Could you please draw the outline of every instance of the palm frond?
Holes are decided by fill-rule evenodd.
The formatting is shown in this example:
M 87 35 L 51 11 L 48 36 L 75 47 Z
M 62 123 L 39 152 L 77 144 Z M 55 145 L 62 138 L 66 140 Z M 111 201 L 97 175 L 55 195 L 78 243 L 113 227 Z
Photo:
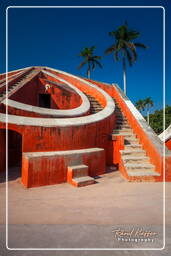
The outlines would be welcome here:
M 134 43 L 130 42 L 125 42 L 127 41 L 124 42 L 126 46 L 130 49 L 133 55 L 134 59 L 131 61 L 136 61 L 137 57 L 136 49 Z
M 137 42 L 133 44 L 137 47 L 144 48 L 145 49 L 149 47 L 147 46 L 142 43 L 139 43 Z
M 99 59 L 99 60 L 103 57 L 99 56 L 93 56 L 93 59 L 97 59 L 95 60 Z
M 128 40 L 130 41 L 135 39 L 139 37 L 140 35 L 140 33 L 136 31 L 132 30 L 129 30 L 128 33 Z
M 97 60 L 94 60 L 95 63 L 101 68 L 103 68 L 102 64 Z
M 118 53 L 120 52 L 116 51 L 114 53 L 114 57 L 115 61 L 118 61 L 119 59 Z
M 116 35 L 116 31 L 111 31 L 110 33 L 109 31 L 109 36 L 115 36 Z
M 115 44 L 113 44 L 113 45 L 106 49 L 105 52 L 106 55 L 111 53 L 115 51 L 117 50 L 115 49 L 117 49 Z
M 134 65 L 133 64 L 133 60 L 131 54 L 127 48 L 125 50 L 127 58 L 128 61 L 130 66 Z
M 96 65 L 95 61 L 93 61 L 91 62 L 92 66 L 92 69 L 94 72 Z
M 77 69 L 81 69 L 87 62 L 87 59 L 82 62 L 80 64 L 77 68 Z
M 96 48 L 96 46 L 93 46 L 89 48 L 92 53 Z

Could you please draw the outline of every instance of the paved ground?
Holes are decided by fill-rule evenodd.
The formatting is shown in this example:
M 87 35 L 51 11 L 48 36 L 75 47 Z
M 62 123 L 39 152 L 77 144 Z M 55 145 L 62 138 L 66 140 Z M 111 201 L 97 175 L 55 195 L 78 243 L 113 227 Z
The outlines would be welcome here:
M 162 183 L 129 183 L 123 179 L 118 172 L 112 172 L 97 178 L 97 183 L 93 185 L 81 188 L 75 188 L 67 184 L 26 189 L 21 185 L 20 180 L 15 170 L 11 170 L 11 174 L 9 184 L 9 247 L 14 247 L 33 248 L 38 247 L 43 248 L 48 247 L 53 248 L 75 248 L 79 247 L 86 248 L 114 248 L 139 247 L 158 248 L 162 247 L 162 192 L 163 188 Z M 157 233 L 153 243 L 132 243 L 117 241 L 112 231 L 120 228 L 125 231 L 136 230 L 140 228 L 144 230 L 149 230 Z M 96 252 L 84 251 L 57 252 L 41 251 L 33 255 L 113 255 L 113 252 L 107 251 Z M 1 229 L 5 232 L 5 185 L 4 178 L 1 176 L 1 205 L 4 207 L 0 214 L 1 224 Z M 167 246 L 171 243 L 170 238 L 171 228 L 171 206 L 167 203 Z M 4 239 L 3 241 L 3 255 L 32 255 L 31 252 L 20 251 L 7 251 L 4 247 Z M 152 254 L 150 251 L 141 251 L 142 255 L 166 255 L 169 249 Z M 171 189 L 171 184 L 167 184 L 167 202 L 169 202 Z M 115 251 L 115 255 L 128 255 L 128 251 Z M 129 255 L 134 255 L 131 251 Z

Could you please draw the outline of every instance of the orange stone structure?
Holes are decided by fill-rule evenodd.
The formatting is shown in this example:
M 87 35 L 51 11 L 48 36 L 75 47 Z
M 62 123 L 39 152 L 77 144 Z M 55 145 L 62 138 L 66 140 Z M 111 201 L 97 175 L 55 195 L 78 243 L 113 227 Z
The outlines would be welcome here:
M 167 127 L 167 129 L 162 132 L 159 136 L 159 137 L 165 144 L 168 149 L 171 150 L 171 125 Z
M 23 185 L 27 188 L 61 183 L 66 182 L 78 187 L 88 185 L 95 182 L 95 177 L 106 172 L 106 166 L 116 165 L 123 176 L 129 181 L 163 181 L 165 168 L 165 177 L 168 182 L 171 178 L 171 155 L 170 151 L 166 149 L 166 158 L 163 157 L 163 143 L 149 126 L 136 108 L 116 84 L 109 84 L 86 79 L 58 70 L 46 67 L 29 67 L 24 69 L 18 70 L 0 75 L 0 160 L 0 172 L 5 171 L 6 165 L 6 142 L 8 142 L 8 167 L 21 163 L 21 178 Z M 164 169 L 164 159 L 166 164 Z
M 171 150 L 171 138 L 166 141 L 166 145 L 169 150 Z

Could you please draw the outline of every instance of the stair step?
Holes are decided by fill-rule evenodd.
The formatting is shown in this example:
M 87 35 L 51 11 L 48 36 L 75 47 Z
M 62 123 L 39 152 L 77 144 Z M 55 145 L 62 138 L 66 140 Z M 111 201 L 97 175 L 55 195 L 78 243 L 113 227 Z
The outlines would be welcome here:
M 97 102 L 93 102 L 91 101 L 89 102 L 93 104 L 91 105 L 98 106 L 102 106 Z
M 134 133 L 132 131 L 128 132 L 125 132 L 121 130 L 115 130 L 117 131 L 113 132 L 113 134 L 118 134 L 126 137 L 130 137 L 134 136 L 135 137 Z
M 115 112 L 117 112 L 121 114 L 122 116 L 123 114 L 123 112 L 120 108 L 116 107 L 115 108 Z
M 81 177 L 89 175 L 88 174 L 88 166 L 86 165 L 75 165 L 73 166 L 68 166 L 69 169 L 72 170 L 73 174 L 73 178 Z
M 120 151 L 123 156 L 125 155 L 129 155 L 142 156 L 146 156 L 146 152 L 142 149 L 137 148 L 139 149 L 136 149 L 132 148 L 134 149 L 130 148 L 132 149 L 128 149 L 120 150 Z
M 129 137 L 130 138 L 124 138 L 124 143 L 125 145 L 138 144 L 139 140 L 137 138 L 133 138 Z
M 87 93 L 85 93 L 88 97 L 93 98 L 95 98 L 93 96 Z
M 116 115 L 116 121 L 118 122 L 120 122 L 123 121 L 121 122 L 126 121 L 128 120 L 121 118 Z
M 132 132 L 133 134 L 133 130 L 130 128 L 121 127 L 123 128 L 121 129 L 117 128 L 119 129 L 115 129 L 114 128 L 113 133 L 117 132 L 115 133 L 120 132 L 127 133 Z
M 85 177 L 74 178 L 73 180 L 76 184 L 79 188 L 80 187 L 90 185 L 95 183 L 95 182 L 94 178 L 93 178 L 89 176 L 83 176 Z
M 122 120 L 120 121 L 124 120 L 128 120 L 126 118 L 122 116 L 118 116 L 117 119 L 118 121 Z
M 127 129 L 131 129 L 132 131 L 132 128 L 127 124 L 120 124 L 120 125 L 116 123 L 115 129 L 123 129 L 123 128 Z
M 119 121 L 126 121 L 128 119 L 121 117 L 123 116 L 116 115 L 116 120 Z
M 91 111 L 91 114 L 95 114 L 101 111 Z
M 89 98 L 90 102 L 96 103 L 99 104 L 99 102 L 97 100 Z
M 141 156 L 129 155 L 122 155 L 122 159 L 124 162 L 124 163 L 128 164 L 126 163 L 138 164 L 149 163 L 149 157 L 145 156 Z
M 134 149 L 138 149 L 142 148 L 141 144 L 133 143 L 129 145 L 125 145 L 125 150 L 126 150 L 129 149 L 127 150 Z
M 90 102 L 91 107 L 103 108 L 102 107 L 101 105 L 93 104 Z
M 127 170 L 136 171 L 142 170 L 144 171 L 149 170 L 153 170 L 154 172 L 154 167 L 155 169 L 154 165 L 153 165 L 149 163 L 126 163 L 125 166 Z
M 134 171 L 129 170 L 128 172 L 127 170 L 128 175 L 131 176 L 142 176 L 140 177 L 147 176 L 160 176 L 160 174 L 154 171 L 150 170 L 137 170 L 136 172 Z
M 101 108 L 96 108 L 92 107 L 90 108 L 93 112 L 93 110 L 100 111 L 103 109 Z
M 99 109 L 100 108 L 101 109 L 103 107 L 99 106 L 91 105 L 92 108 L 96 108 Z
M 124 118 L 120 115 L 117 115 L 116 113 L 116 120 L 127 120 Z
M 121 111 L 117 110 L 114 111 L 114 112 L 117 116 L 121 116 L 122 118 L 123 115 Z
M 116 119 L 116 124 L 119 125 L 124 125 L 125 123 L 125 125 L 129 123 L 125 120 L 120 120 Z
M 99 106 L 91 105 L 91 108 L 103 109 L 101 108 L 103 107 Z
M 97 111 L 98 112 L 102 110 L 103 109 L 91 109 L 91 111 Z

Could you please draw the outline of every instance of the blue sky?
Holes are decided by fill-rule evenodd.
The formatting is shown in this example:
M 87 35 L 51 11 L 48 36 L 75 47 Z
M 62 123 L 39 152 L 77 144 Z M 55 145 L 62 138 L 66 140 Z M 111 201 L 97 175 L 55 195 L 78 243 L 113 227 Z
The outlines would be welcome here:
M 103 69 L 97 68 L 92 74 L 92 79 L 111 83 L 116 82 L 121 88 L 123 87 L 121 62 L 114 62 L 113 55 L 105 56 L 104 53 L 105 49 L 113 43 L 113 39 L 108 36 L 108 32 L 114 30 L 121 25 L 127 20 L 129 27 L 140 32 L 141 36 L 135 41 L 144 43 L 148 46 L 148 50 L 138 50 L 138 61 L 131 67 L 127 66 L 127 96 L 134 102 L 142 98 L 151 97 L 155 105 L 154 109 L 162 108 L 163 76 L 163 10 L 160 8 L 107 8 L 100 9 L 96 8 L 73 8 L 54 8 L 44 9 L 26 8 L 18 9 L 10 8 L 8 12 L 9 30 L 9 57 L 8 61 L 9 65 L 9 70 L 12 70 L 28 66 L 39 65 L 52 67 L 78 75 L 85 76 L 86 68 L 80 70 L 76 69 L 82 59 L 78 55 L 81 49 L 85 46 L 96 46 L 95 54 L 102 56 Z M 167 1 L 160 1 L 156 0 L 148 1 L 113 1 L 83 1 L 41 1 L 41 5 L 115 5 L 138 5 L 156 5 L 166 6 L 166 15 L 170 8 L 167 5 Z M 40 5 L 40 1 L 19 1 L 5 1 L 1 9 L 4 15 L 5 6 L 14 5 Z M 171 95 L 169 86 L 170 76 L 166 72 L 166 103 L 171 105 Z M 166 69 L 168 71 L 170 64 L 170 59 L 166 52 Z M 170 36 L 167 29 L 167 45 L 169 44 Z M 5 72 L 5 64 L 0 69 L 0 73 Z M 166 25 L 169 21 L 167 16 Z M 3 51 L 3 58 L 5 56 Z

